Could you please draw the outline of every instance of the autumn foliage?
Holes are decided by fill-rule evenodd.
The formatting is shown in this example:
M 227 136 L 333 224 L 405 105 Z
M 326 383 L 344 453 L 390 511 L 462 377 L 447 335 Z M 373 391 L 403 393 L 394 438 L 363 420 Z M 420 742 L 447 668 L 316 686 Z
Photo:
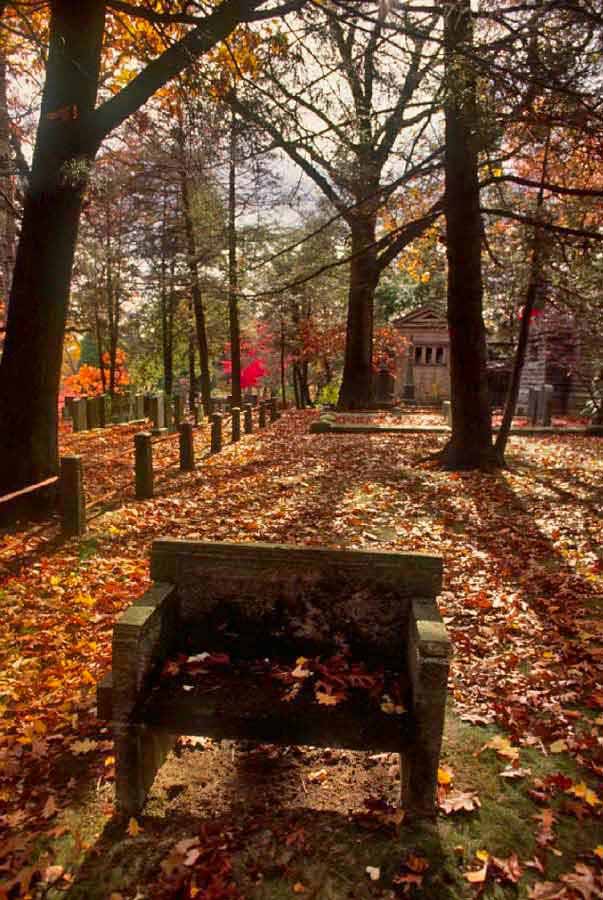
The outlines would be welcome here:
M 76 374 L 67 376 L 64 380 L 63 390 L 66 395 L 79 396 L 86 396 L 99 395 L 103 393 L 103 382 L 100 368 L 87 364 L 82 364 Z M 115 383 L 117 392 L 121 393 L 130 381 L 126 365 L 126 353 L 118 348 L 116 355 Z M 108 372 L 109 360 L 109 353 L 104 353 L 103 360 L 106 374 Z

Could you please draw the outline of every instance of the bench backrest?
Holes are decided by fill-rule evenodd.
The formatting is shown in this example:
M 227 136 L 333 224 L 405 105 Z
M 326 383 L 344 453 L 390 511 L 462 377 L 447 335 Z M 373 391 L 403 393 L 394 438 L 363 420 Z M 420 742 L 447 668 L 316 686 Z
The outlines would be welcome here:
M 242 544 L 162 539 L 152 543 L 151 574 L 154 581 L 176 584 L 178 618 L 184 645 L 211 646 L 233 639 L 240 651 L 255 655 L 274 650 L 275 643 L 290 644 L 296 652 L 323 652 L 336 649 L 342 636 L 355 649 L 379 658 L 399 658 L 405 647 L 411 599 L 419 597 L 433 598 L 441 591 L 442 559 L 436 556 L 375 551 L 341 550 L 261 543 Z

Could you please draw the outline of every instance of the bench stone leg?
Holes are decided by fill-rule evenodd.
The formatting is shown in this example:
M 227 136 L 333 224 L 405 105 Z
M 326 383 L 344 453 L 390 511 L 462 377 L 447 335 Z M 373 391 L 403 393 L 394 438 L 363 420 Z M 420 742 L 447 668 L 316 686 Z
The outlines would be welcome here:
M 407 815 L 412 818 L 433 818 L 436 814 L 436 802 L 437 780 L 440 746 L 438 742 L 435 748 L 431 742 L 425 743 L 418 741 L 406 748 L 404 753 L 400 755 L 400 804 L 404 809 Z
M 116 799 L 118 811 L 126 815 L 134 815 L 140 811 L 143 806 L 150 788 L 159 769 L 177 740 L 177 736 L 139 724 L 125 724 L 114 723 L 115 756 L 116 760 Z

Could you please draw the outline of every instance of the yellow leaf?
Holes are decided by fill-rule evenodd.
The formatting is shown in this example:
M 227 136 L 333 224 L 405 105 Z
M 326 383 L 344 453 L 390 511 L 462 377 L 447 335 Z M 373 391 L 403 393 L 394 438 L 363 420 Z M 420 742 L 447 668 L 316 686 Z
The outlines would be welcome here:
M 337 704 L 341 698 L 334 694 L 327 694 L 320 691 L 316 691 L 315 696 L 318 703 L 322 705 L 331 706 L 337 705 Z
M 482 747 L 482 751 L 486 749 L 494 749 L 499 755 L 509 759 L 514 760 L 519 758 L 519 749 L 512 746 L 508 738 L 498 735 L 489 741 Z
M 431 280 L 431 275 L 429 271 L 425 271 L 421 276 L 421 282 L 423 283 L 427 283 Z
M 556 741 L 550 745 L 550 752 L 555 754 L 567 751 L 568 747 L 566 741 L 561 739 Z
M 594 855 L 601 859 L 603 859 L 603 845 L 599 845 L 595 848 L 594 852 Z
M 132 837 L 137 837 L 142 830 L 136 819 L 132 817 L 130 818 L 127 830 L 128 834 Z
M 87 684 L 94 685 L 96 682 L 95 678 L 94 678 L 88 670 L 84 670 L 84 671 L 82 675 L 82 680 Z
M 449 767 L 446 766 L 438 768 L 438 783 L 441 785 L 448 785 L 452 783 L 454 775 L 452 771 Z
M 490 856 L 489 852 L 485 850 L 478 850 L 475 855 L 480 861 L 484 862 L 488 860 Z
M 568 793 L 572 794 L 577 797 L 584 800 L 589 805 L 593 807 L 601 804 L 601 801 L 595 792 L 591 789 L 583 782 L 581 782 L 568 790 Z
M 498 167 L 493 169 L 493 173 L 494 177 L 498 177 L 497 178 L 502 176 L 503 172 L 502 168 Z
M 45 724 L 41 721 L 37 720 L 34 724 L 34 729 L 37 734 L 42 735 L 47 732 L 47 728 Z

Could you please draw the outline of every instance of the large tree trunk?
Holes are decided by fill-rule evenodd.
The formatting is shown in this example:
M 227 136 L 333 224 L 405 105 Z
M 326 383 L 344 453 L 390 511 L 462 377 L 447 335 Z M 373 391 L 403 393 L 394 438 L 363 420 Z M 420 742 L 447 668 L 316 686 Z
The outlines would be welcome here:
M 229 158 L 229 194 L 228 217 L 228 270 L 229 292 L 229 321 L 231 356 L 231 386 L 232 406 L 240 408 L 242 402 L 241 379 L 241 356 L 239 315 L 237 291 L 238 286 L 237 269 L 236 197 L 236 144 L 235 115 L 233 111 L 231 124 Z
M 376 225 L 374 217 L 366 219 L 356 218 L 351 223 L 351 240 L 352 259 L 350 265 L 350 279 L 345 356 L 343 377 L 338 400 L 338 409 L 344 410 L 365 409 L 370 407 L 373 399 L 373 383 L 372 360 L 374 294 L 378 281 L 378 274 L 375 246 L 375 237 Z
M 478 176 L 478 146 L 479 122 L 476 94 L 475 75 L 471 68 L 469 51 L 472 43 L 472 32 L 470 0 L 454 0 L 444 4 L 445 14 L 444 36 L 446 55 L 447 96 L 445 106 L 446 134 L 446 151 L 445 156 L 448 277 L 448 320 L 450 332 L 451 391 L 452 407 L 452 435 L 442 454 L 442 463 L 446 468 L 459 469 L 490 467 L 497 463 L 492 441 L 491 412 L 488 392 L 486 339 L 482 310 L 481 238 L 482 228 Z
M 6 62 L 0 47 L 0 307 L 6 303 L 9 293 L 14 261 L 16 226 L 16 212 L 14 208 L 14 194 L 10 142 L 10 125 L 8 111 L 6 71 Z
M 71 274 L 84 187 L 98 146 L 91 146 L 86 120 L 95 104 L 104 21 L 104 3 L 94 0 L 55 0 L 53 5 L 47 74 L 30 180 L 27 192 L 10 298 L 6 340 L 0 368 L 0 494 L 47 477 L 58 472 L 58 395 Z

